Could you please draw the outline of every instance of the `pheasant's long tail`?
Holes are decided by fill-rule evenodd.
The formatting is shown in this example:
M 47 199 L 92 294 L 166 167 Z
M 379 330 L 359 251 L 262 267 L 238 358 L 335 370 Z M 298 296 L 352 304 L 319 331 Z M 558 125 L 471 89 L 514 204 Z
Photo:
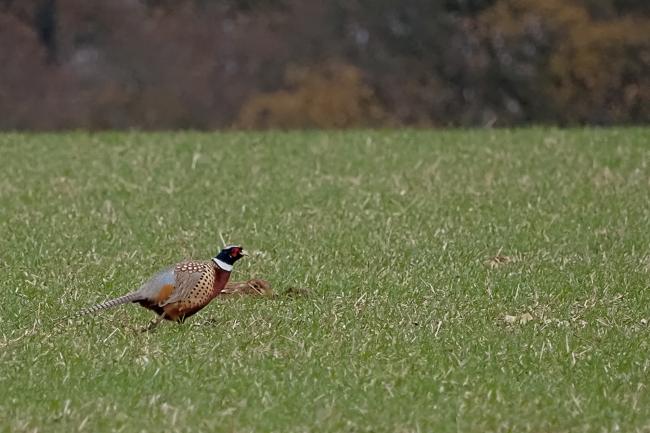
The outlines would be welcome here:
M 141 295 L 136 292 L 133 292 L 120 297 L 109 300 L 104 302 L 84 309 L 72 315 L 71 318 L 73 318 L 95 313 L 100 311 L 124 304 L 136 301 L 141 299 Z
M 0 350 L 12 346 L 26 338 L 30 338 L 39 334 L 47 327 L 54 325 L 57 326 L 64 321 L 93 313 L 120 305 L 136 301 L 141 300 L 142 296 L 136 292 L 133 292 L 117 298 L 103 302 L 94 306 L 84 309 L 66 317 L 55 319 L 45 325 L 35 322 L 32 328 L 27 330 L 20 336 L 9 341 L 5 336 L 4 341 L 0 341 Z

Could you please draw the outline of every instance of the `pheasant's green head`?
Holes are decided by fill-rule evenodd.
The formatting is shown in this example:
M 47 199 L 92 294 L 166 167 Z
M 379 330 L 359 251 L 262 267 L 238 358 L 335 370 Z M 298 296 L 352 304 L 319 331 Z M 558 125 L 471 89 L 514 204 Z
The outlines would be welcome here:
M 247 255 L 246 251 L 241 246 L 237 245 L 228 245 L 221 250 L 214 258 L 213 261 L 222 269 L 228 271 L 232 271 L 233 266 L 236 261 Z

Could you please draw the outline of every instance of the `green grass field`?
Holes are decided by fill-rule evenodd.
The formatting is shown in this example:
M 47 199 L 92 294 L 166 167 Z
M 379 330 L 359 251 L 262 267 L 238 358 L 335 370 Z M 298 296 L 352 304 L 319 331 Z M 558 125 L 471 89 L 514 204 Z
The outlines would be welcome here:
M 0 134 L 0 289 L 0 432 L 207 432 L 650 432 L 650 128 L 577 130 L 225 133 Z M 56 326 L 53 321 L 86 306 L 128 292 L 161 267 L 188 258 L 210 259 L 221 246 L 220 232 L 226 241 L 241 243 L 254 254 L 236 265 L 233 280 L 260 277 L 270 280 L 279 296 L 271 299 L 251 298 L 217 300 L 183 325 L 166 323 L 153 333 L 137 333 L 153 316 L 134 304 Z M 293 297 L 282 295 L 289 288 L 309 288 L 309 295 Z

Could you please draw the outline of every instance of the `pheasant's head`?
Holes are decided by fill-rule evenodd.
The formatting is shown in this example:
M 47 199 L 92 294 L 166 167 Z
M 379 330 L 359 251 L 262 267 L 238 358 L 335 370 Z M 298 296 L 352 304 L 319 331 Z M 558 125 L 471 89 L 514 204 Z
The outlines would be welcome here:
M 213 261 L 222 269 L 226 271 L 232 271 L 233 266 L 236 261 L 245 256 L 248 255 L 245 250 L 240 246 L 234 245 L 230 245 L 225 247 L 214 257 Z

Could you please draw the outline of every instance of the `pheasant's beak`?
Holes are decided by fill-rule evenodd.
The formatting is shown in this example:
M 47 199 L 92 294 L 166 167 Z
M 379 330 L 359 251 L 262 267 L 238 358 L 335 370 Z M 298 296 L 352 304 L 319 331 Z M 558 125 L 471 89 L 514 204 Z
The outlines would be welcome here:
M 242 249 L 240 252 L 240 255 L 243 256 L 249 256 L 249 253 Z

